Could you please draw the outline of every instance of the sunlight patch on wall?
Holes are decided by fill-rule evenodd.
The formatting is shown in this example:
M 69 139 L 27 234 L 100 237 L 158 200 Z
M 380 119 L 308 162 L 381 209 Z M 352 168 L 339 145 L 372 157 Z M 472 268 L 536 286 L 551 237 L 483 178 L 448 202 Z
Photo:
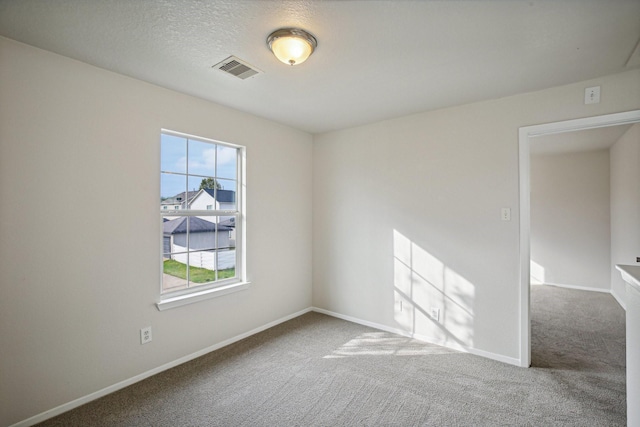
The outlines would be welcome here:
M 469 281 L 452 269 L 447 266 L 439 259 L 396 230 L 393 234 L 394 248 L 394 320 L 404 331 L 442 343 L 456 343 L 463 346 L 473 346 L 473 329 L 475 286 Z M 440 312 L 434 313 L 434 309 Z
M 532 260 L 530 262 L 530 284 L 535 285 L 545 284 L 545 271 L 544 267 L 537 263 Z

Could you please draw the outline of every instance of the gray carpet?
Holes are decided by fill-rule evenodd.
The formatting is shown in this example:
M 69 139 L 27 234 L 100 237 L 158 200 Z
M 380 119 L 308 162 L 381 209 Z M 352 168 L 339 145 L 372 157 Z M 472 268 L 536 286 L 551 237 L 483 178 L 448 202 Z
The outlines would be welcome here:
M 624 313 L 609 295 L 536 285 L 532 292 L 533 369 L 525 369 L 431 345 L 315 313 L 310 313 L 160 374 L 40 424 L 44 426 L 411 426 L 415 425 L 460 426 L 530 425 L 623 426 L 626 422 L 624 339 Z

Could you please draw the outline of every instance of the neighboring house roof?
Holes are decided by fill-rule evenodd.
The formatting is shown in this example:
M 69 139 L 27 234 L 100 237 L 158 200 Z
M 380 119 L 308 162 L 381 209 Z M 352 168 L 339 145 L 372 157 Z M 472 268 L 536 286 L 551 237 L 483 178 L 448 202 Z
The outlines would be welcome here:
M 231 228 L 235 228 L 235 219 L 236 218 L 232 217 L 222 221 L 218 224 L 223 225 Z
M 183 204 L 187 199 L 190 203 L 194 197 L 200 192 L 198 191 L 190 191 L 186 192 L 182 192 L 174 196 L 161 201 L 161 205 L 172 205 Z
M 190 217 L 190 222 L 189 227 L 191 233 L 204 232 L 212 232 L 217 230 L 220 231 L 230 231 L 234 229 L 232 227 L 207 221 L 197 217 Z M 163 223 L 163 234 L 168 235 L 181 234 L 186 233 L 187 227 L 187 217 L 181 217 L 176 219 L 167 221 Z
M 218 189 L 216 194 L 215 189 L 204 189 L 203 191 L 208 194 L 219 202 L 222 203 L 231 203 L 235 202 L 235 191 L 228 190 Z

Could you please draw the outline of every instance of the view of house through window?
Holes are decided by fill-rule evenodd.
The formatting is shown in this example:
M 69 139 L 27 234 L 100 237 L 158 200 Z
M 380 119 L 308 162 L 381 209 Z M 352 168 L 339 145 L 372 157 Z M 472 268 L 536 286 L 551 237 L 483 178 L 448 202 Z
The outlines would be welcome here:
M 239 148 L 219 142 L 163 131 L 161 135 L 161 184 L 160 211 L 163 223 L 162 228 L 162 292 L 189 292 L 192 288 L 212 287 L 239 279 L 236 270 L 238 263 L 238 252 L 236 248 L 236 237 L 240 231 L 237 227 L 240 223 L 238 202 L 239 176 Z

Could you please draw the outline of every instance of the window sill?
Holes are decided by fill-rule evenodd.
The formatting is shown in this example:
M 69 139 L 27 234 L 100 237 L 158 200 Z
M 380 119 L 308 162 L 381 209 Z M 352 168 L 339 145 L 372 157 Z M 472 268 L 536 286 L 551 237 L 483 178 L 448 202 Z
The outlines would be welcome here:
M 157 303 L 156 305 L 159 311 L 162 311 L 213 298 L 248 289 L 250 286 L 250 282 L 240 282 L 192 293 L 164 299 Z

